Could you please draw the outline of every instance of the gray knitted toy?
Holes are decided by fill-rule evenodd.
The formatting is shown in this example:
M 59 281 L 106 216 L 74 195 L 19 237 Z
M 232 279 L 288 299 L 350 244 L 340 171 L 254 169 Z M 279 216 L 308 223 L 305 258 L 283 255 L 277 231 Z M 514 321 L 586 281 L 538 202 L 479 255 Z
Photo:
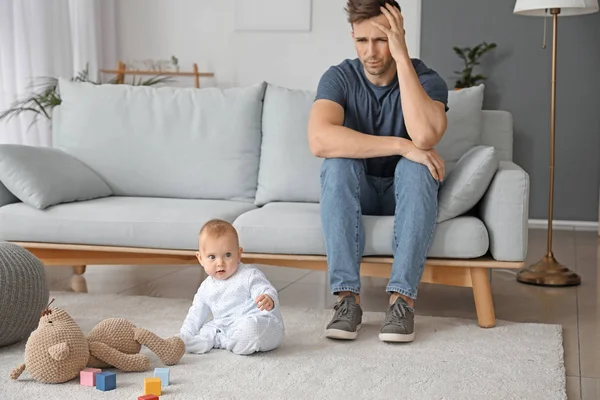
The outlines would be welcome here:
M 28 338 L 30 334 L 38 325 L 41 312 L 46 308 L 49 298 L 49 292 L 43 263 L 30 252 L 15 244 L 0 241 L 0 347 L 9 345 Z

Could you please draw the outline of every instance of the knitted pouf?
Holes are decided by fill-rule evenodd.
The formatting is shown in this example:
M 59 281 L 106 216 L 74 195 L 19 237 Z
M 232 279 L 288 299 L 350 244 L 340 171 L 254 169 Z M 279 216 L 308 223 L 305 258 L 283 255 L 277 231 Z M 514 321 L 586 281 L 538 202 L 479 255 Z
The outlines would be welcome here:
M 17 245 L 0 241 L 0 347 L 8 345 L 27 339 L 32 331 L 37 327 L 42 312 L 48 304 L 49 292 L 43 263 L 30 252 Z

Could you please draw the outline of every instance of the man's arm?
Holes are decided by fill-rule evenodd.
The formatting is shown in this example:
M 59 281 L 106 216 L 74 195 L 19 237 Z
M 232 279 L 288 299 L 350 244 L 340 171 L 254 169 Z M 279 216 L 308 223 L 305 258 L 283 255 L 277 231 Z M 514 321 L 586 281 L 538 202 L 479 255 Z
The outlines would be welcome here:
M 316 156 L 322 158 L 370 158 L 404 154 L 414 147 L 409 140 L 403 138 L 374 136 L 362 133 L 343 126 L 344 116 L 344 111 L 341 105 L 333 101 L 324 99 L 319 99 L 314 102 L 310 114 L 308 126 L 308 135 L 310 151 Z
M 416 147 L 426 150 L 432 148 L 440 141 L 447 126 L 447 120 L 445 104 L 430 97 L 423 87 L 413 66 L 409 57 L 402 59 L 396 63 L 401 96 L 402 108 L 406 126 L 408 133 Z
M 423 150 L 430 150 L 439 142 L 446 129 L 447 123 L 445 104 L 440 101 L 432 99 L 423 87 L 413 66 L 408 51 L 405 39 L 404 20 L 400 11 L 389 3 L 380 9 L 390 24 L 390 28 L 375 22 L 372 23 L 388 36 L 388 45 L 392 56 L 396 62 L 401 98 L 402 108 L 406 126 L 408 133 L 416 147 Z M 447 92 L 444 81 L 435 80 L 430 90 L 440 90 L 439 86 L 444 86 L 443 90 Z

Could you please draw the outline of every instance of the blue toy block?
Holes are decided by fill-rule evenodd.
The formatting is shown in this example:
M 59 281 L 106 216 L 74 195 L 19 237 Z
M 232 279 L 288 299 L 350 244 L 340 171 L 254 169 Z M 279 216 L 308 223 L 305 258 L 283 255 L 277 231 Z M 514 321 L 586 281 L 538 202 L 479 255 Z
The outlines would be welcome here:
M 168 368 L 155 368 L 154 373 L 154 377 L 156 377 L 160 378 L 161 382 L 161 386 L 168 386 L 170 382 L 170 369 Z
M 96 374 L 96 389 L 103 391 L 107 391 L 116 389 L 116 373 L 106 371 Z

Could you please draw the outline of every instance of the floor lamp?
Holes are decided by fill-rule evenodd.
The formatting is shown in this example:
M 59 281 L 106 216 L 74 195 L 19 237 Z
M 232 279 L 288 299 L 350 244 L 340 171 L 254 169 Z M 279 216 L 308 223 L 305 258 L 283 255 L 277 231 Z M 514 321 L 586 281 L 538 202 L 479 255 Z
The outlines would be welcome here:
M 542 286 L 572 286 L 581 284 L 581 278 L 567 267 L 561 264 L 555 259 L 552 248 L 554 189 L 555 130 L 556 98 L 557 35 L 558 21 L 558 16 L 572 16 L 592 13 L 599 11 L 598 0 L 516 0 L 514 13 L 520 15 L 544 17 L 551 16 L 553 21 L 552 67 L 551 104 L 550 114 L 551 118 L 550 133 L 550 174 L 548 220 L 547 253 L 541 260 L 519 271 L 517 275 L 517 281 L 524 283 Z

